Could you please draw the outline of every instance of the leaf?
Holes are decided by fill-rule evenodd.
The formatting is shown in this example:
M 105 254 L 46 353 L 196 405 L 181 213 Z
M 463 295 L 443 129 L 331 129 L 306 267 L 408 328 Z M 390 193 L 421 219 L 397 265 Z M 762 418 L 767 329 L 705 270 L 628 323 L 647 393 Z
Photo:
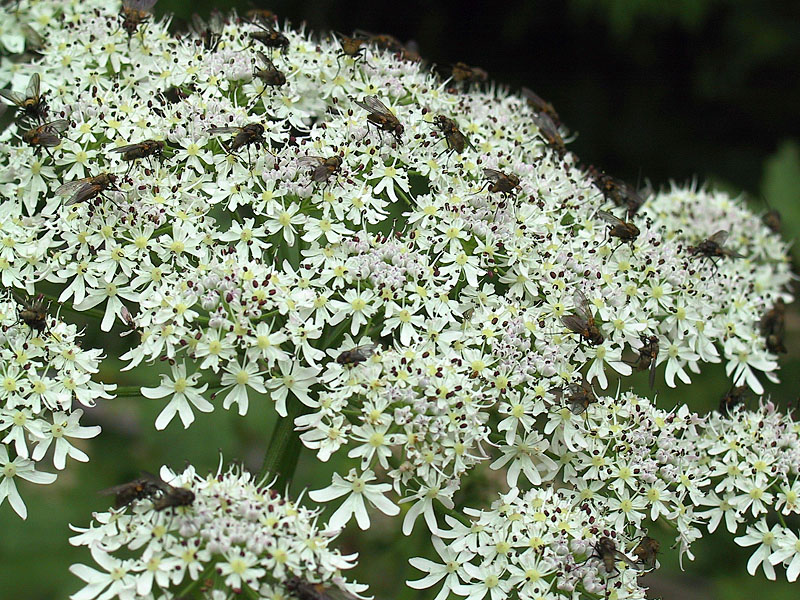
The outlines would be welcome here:
M 797 242 L 800 238 L 800 144 L 794 140 L 788 140 L 783 142 L 775 154 L 767 158 L 764 164 L 761 187 L 761 192 L 770 207 L 781 212 L 783 233 L 784 238 L 795 242 L 791 250 L 796 261 L 800 261 L 800 246 Z

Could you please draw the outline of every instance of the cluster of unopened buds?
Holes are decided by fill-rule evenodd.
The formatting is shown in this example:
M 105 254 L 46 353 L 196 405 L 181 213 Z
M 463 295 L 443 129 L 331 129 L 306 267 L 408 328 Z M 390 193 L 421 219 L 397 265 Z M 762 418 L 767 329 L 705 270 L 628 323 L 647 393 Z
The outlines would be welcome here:
M 113 395 L 114 384 L 97 381 L 98 364 L 109 353 L 141 373 L 140 396 L 164 404 L 154 426 L 164 430 L 177 416 L 184 427 L 220 406 L 246 416 L 252 403 L 270 403 L 283 426 L 324 462 L 336 456 L 331 485 L 307 494 L 318 504 L 344 498 L 319 532 L 316 513 L 280 496 L 268 483 L 282 477 L 285 431 L 276 430 L 262 479 L 231 468 L 205 478 L 166 469 L 111 489 L 117 506 L 71 540 L 89 547 L 99 568 L 72 566 L 86 585 L 73 599 L 220 597 L 235 589 L 263 599 L 287 592 L 302 600 L 323 600 L 334 588 L 353 596 L 365 590 L 340 575 L 356 562 L 327 545 L 353 519 L 365 530 L 376 511 L 392 517 L 405 509 L 401 529 L 407 535 L 421 516 L 444 563 L 411 559 L 427 576 L 408 585 L 479 598 L 646 597 L 638 576 L 657 566 L 660 543 L 648 527 L 658 520 L 671 526 L 682 558 L 695 540 L 724 523 L 742 545 L 759 544 L 747 568 L 783 566 L 792 582 L 800 570 L 800 546 L 788 520 L 798 514 L 798 423 L 765 400 L 747 409 L 746 389 L 763 394 L 761 378 L 776 381 L 791 274 L 778 223 L 751 213 L 741 199 L 692 186 L 642 192 L 579 161 L 565 146 L 566 131 L 553 107 L 528 89 L 514 94 L 465 64 L 434 70 L 389 35 L 311 36 L 258 11 L 245 17 L 216 14 L 179 35 L 150 13 L 155 0 L 127 0 L 119 7 L 96 1 L 21 0 L 0 17 L 0 46 L 8 52 L 28 51 L 27 59 L 0 58 L 0 93 L 16 113 L 16 123 L 0 134 L 0 278 L 14 294 L 1 297 L 0 496 L 26 516 L 14 477 L 47 484 L 55 476 L 34 469 L 54 442 L 54 468 L 88 457 L 64 438 L 97 436 L 99 427 L 80 427 L 81 408 Z M 660 410 L 647 398 L 620 390 L 634 372 L 647 371 L 649 386 L 689 384 L 705 363 L 724 363 L 733 387 L 715 414 Z M 455 506 L 454 496 L 475 466 L 502 471 L 510 492 L 486 499 L 488 511 Z M 126 341 L 84 351 L 70 315 L 92 316 L 102 332 L 117 330 Z

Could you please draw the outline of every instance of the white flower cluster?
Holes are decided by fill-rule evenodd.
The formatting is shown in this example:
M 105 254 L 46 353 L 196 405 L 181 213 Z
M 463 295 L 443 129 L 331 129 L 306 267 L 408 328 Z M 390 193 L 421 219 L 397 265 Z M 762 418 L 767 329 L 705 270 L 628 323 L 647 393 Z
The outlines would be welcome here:
M 70 570 L 87 584 L 70 598 L 74 600 L 110 598 L 164 599 L 190 597 L 199 590 L 227 590 L 226 595 L 243 593 L 249 598 L 285 598 L 293 584 L 309 585 L 313 583 L 334 588 L 355 595 L 366 589 L 363 585 L 345 581 L 340 570 L 354 567 L 356 555 L 343 555 L 330 545 L 336 535 L 319 530 L 316 524 L 317 513 L 283 497 L 269 486 L 254 480 L 247 472 L 232 468 L 202 477 L 191 466 L 177 476 L 164 466 L 160 475 L 168 485 L 193 491 L 195 497 L 190 505 L 160 509 L 152 498 L 134 500 L 131 508 L 94 514 L 95 522 L 88 528 L 72 527 L 78 534 L 69 540 L 74 546 L 88 546 L 99 569 L 81 564 L 73 565 Z
M 26 518 L 27 510 L 14 482 L 18 477 L 37 484 L 49 484 L 56 480 L 57 474 L 36 470 L 52 448 L 52 465 L 58 470 L 65 469 L 67 457 L 83 462 L 90 460 L 82 450 L 72 445 L 72 440 L 91 438 L 100 433 L 100 426 L 81 426 L 82 407 L 93 407 L 98 398 L 110 398 L 115 386 L 96 382 L 91 379 L 103 357 L 100 349 L 87 350 L 80 347 L 80 334 L 75 326 L 50 316 L 42 325 L 46 331 L 39 332 L 19 318 L 26 310 L 4 292 L 0 297 L 0 446 L 0 504 L 7 499 L 19 517 Z M 23 255 L 34 256 L 36 242 L 14 240 L 10 234 L 6 239 Z M 22 230 L 20 225 L 13 226 L 6 206 L 0 208 L 0 221 L 5 223 L 4 229 L 9 235 L 13 229 Z
M 654 365 L 670 388 L 700 371 L 702 363 L 725 362 L 733 383 L 763 392 L 758 373 L 775 380 L 777 346 L 765 334 L 761 317 L 780 302 L 791 302 L 786 245 L 738 200 L 689 186 L 653 195 L 640 207 L 619 200 L 599 174 L 585 172 L 564 147 L 556 124 L 521 97 L 497 88 L 460 90 L 405 54 L 366 44 L 361 54 L 344 53 L 342 41 L 229 17 L 180 38 L 152 18 L 126 32 L 117 9 L 95 0 L 20 2 L 55 7 L 40 60 L 3 65 L 0 71 L 18 94 L 39 76 L 59 143 L 41 148 L 18 140 L 24 126 L 0 134 L 0 191 L 18 213 L 47 217 L 24 221 L 25 235 L 47 249 L 32 256 L 4 247 L 3 282 L 30 291 L 35 283 L 58 288 L 58 301 L 99 315 L 103 332 L 117 325 L 134 334 L 126 369 L 168 358 L 172 370 L 155 386 L 141 386 L 142 396 L 165 402 L 155 426 L 163 430 L 177 415 L 188 428 L 196 411 L 211 412 L 217 400 L 245 416 L 251 402 L 269 400 L 281 416 L 293 415 L 303 443 L 324 462 L 337 451 L 353 459 L 353 468 L 310 496 L 321 503 L 347 496 L 330 520 L 335 529 L 353 518 L 366 529 L 371 506 L 390 516 L 400 512 L 389 492 L 411 504 L 402 527 L 408 533 L 421 514 L 431 532 L 438 535 L 441 506 L 450 509 L 463 477 L 480 461 L 502 470 L 512 487 L 564 479 L 558 502 L 571 502 L 594 485 L 608 528 L 640 527 L 645 514 L 678 513 L 691 482 L 678 484 L 672 459 L 682 456 L 698 469 L 697 481 L 712 477 L 706 464 L 691 463 L 694 434 L 677 436 L 670 456 L 642 465 L 652 410 L 616 416 L 616 401 L 597 400 L 591 387 Z M 602 434 L 595 412 L 632 420 L 627 450 Z M 637 468 L 671 494 L 658 509 L 643 510 Z M 606 487 L 608 473 L 633 473 Z M 678 532 L 694 536 L 690 518 Z M 603 587 L 591 576 L 584 589 Z M 627 394 L 618 411 L 636 402 Z
M 754 412 L 734 407 L 727 416 L 715 412 L 702 418 L 683 407 L 670 413 L 656 408 L 647 400 L 629 393 L 602 399 L 589 407 L 578 438 L 565 421 L 552 431 L 554 443 L 545 454 L 541 448 L 527 455 L 525 474 L 532 473 L 535 486 L 514 484 L 509 493 L 501 494 L 489 510 L 465 509 L 469 521 L 446 517 L 451 529 L 439 531 L 433 541 L 442 563 L 414 557 L 410 563 L 428 575 L 408 585 L 419 589 L 443 583 L 436 600 L 442 600 L 451 592 L 477 600 L 489 593 L 494 600 L 509 596 L 530 599 L 584 598 L 586 592 L 618 598 L 645 598 L 645 591 L 636 581 L 643 571 L 655 567 L 657 547 L 647 535 L 647 524 L 667 523 L 677 531 L 675 545 L 691 557 L 690 544 L 702 536 L 701 527 L 712 533 L 723 519 L 730 533 L 747 532 L 736 541 L 744 546 L 759 544 L 747 567 L 752 575 L 760 564 L 769 578 L 775 579 L 774 565 L 784 563 L 789 581 L 795 581 L 800 571 L 800 549 L 797 532 L 781 524 L 768 524 L 800 513 L 800 424 L 767 403 Z M 602 538 L 614 543 L 603 553 Z M 537 474 L 545 465 L 547 476 Z

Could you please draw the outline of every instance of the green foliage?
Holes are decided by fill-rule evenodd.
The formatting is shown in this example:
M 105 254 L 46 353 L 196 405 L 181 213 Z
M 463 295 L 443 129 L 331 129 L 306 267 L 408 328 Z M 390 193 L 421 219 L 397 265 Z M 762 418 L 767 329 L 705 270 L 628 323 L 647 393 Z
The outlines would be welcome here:
M 792 248 L 792 254 L 796 264 L 800 263 L 800 246 L 796 243 L 800 236 L 800 146 L 796 140 L 787 140 L 782 143 L 776 152 L 765 161 L 761 189 L 761 193 L 770 207 L 779 211 L 782 217 L 784 238 L 795 242 Z

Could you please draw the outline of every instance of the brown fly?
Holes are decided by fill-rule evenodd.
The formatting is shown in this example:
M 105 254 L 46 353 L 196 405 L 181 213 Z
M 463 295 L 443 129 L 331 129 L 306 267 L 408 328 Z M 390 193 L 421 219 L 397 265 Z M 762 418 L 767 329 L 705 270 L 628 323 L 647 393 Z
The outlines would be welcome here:
M 116 184 L 117 176 L 106 173 L 102 173 L 96 176 L 92 176 L 65 183 L 55 190 L 56 195 L 66 196 L 72 195 L 63 205 L 66 206 L 94 198 L 107 190 L 117 190 Z
M 480 68 L 471 66 L 462 62 L 453 63 L 451 70 L 451 77 L 453 81 L 459 84 L 467 85 L 473 83 L 485 83 L 488 79 L 488 73 L 484 70 Z
M 488 189 L 490 193 L 499 193 L 505 196 L 512 196 L 520 184 L 520 178 L 514 174 L 507 174 L 501 171 L 485 168 L 482 173 L 489 184 Z
M 563 402 L 573 415 L 581 415 L 587 410 L 590 404 L 597 402 L 597 398 L 590 384 L 584 380 L 580 383 L 571 383 L 564 387 L 551 390 L 558 402 Z
M 522 95 L 524 96 L 528 104 L 535 112 L 547 115 L 554 123 L 556 125 L 560 124 L 560 119 L 555 109 L 551 103 L 546 101 L 533 91 L 524 86 L 521 90 Z
M 192 25 L 191 29 L 195 34 L 205 50 L 210 51 L 214 51 L 218 46 L 222 37 L 224 26 L 224 17 L 219 11 L 213 10 L 210 15 L 208 22 L 204 21 L 200 16 L 195 13 L 191 16 Z
M 639 229 L 634 223 L 625 221 L 606 211 L 600 210 L 595 214 L 600 218 L 609 224 L 607 231 L 607 235 L 616 238 L 620 240 L 620 244 L 628 242 L 631 246 L 640 233 Z
M 765 213 L 762 217 L 762 221 L 772 232 L 776 233 L 780 233 L 782 225 L 782 221 L 780 211 L 772 209 Z
M 257 56 L 261 61 L 264 67 L 254 70 L 253 76 L 261 81 L 264 87 L 254 100 L 251 106 L 253 106 L 268 88 L 283 86 L 286 82 L 286 77 L 281 71 L 277 69 L 273 62 L 265 55 L 261 52 L 257 52 Z
M 122 22 L 121 27 L 128 33 L 129 37 L 134 35 L 141 24 L 145 23 L 152 17 L 152 9 L 158 0 L 123 0 L 120 15 Z
M 355 347 L 351 349 L 342 352 L 336 357 L 336 362 L 341 365 L 350 365 L 354 366 L 369 359 L 369 357 L 373 354 L 377 344 L 372 343 Z
M 715 269 L 717 268 L 717 263 L 714 259 L 720 259 L 725 257 L 736 258 L 743 258 L 743 255 L 723 247 L 729 236 L 729 232 L 725 230 L 720 230 L 701 242 L 696 246 L 689 246 L 687 250 L 693 256 L 698 256 L 711 261 Z
M 660 543 L 655 539 L 648 536 L 644 536 L 632 552 L 636 558 L 635 562 L 647 569 L 654 569 L 656 565 L 656 561 L 657 555 L 660 549 Z
M 339 170 L 344 160 L 339 156 L 333 156 L 329 158 L 325 158 L 316 156 L 305 156 L 297 159 L 298 165 L 302 167 L 311 168 L 313 180 L 318 183 L 327 182 L 329 178 Z
M 545 140 L 549 147 L 556 151 L 559 156 L 563 156 L 566 151 L 566 145 L 558 129 L 558 125 L 554 121 L 547 113 L 536 113 L 531 116 L 540 133 Z
M 371 123 L 377 127 L 379 131 L 386 131 L 392 134 L 398 143 L 402 143 L 400 136 L 403 134 L 404 128 L 395 115 L 375 96 L 366 96 L 362 101 L 354 100 L 355 104 L 367 110 L 369 114 L 367 116 L 368 123 Z
M 207 132 L 213 135 L 228 134 L 235 134 L 229 144 L 221 143 L 224 149 L 230 154 L 235 152 L 241 148 L 246 146 L 248 153 L 248 163 L 249 161 L 249 147 L 254 144 L 258 149 L 266 143 L 264 136 L 265 128 L 261 123 L 252 123 L 239 127 L 217 127 L 209 129 Z
M 143 472 L 141 477 L 129 482 L 111 487 L 97 492 L 102 495 L 115 495 L 114 508 L 121 508 L 130 504 L 135 501 L 153 497 L 160 493 L 164 492 L 166 484 L 158 477 L 150 473 Z
M 287 51 L 290 44 L 289 39 L 282 33 L 270 25 L 270 24 L 259 19 L 249 21 L 258 27 L 258 30 L 249 32 L 249 36 L 254 40 L 259 42 L 266 47 L 272 49 L 278 49 L 283 55 Z
M 613 202 L 618 207 L 624 207 L 627 212 L 628 218 L 637 213 L 645 201 L 641 194 L 634 188 L 625 182 L 621 180 L 608 175 L 598 170 L 594 166 L 589 166 L 588 173 L 593 181 L 594 185 L 600 190 L 606 200 Z
M 193 491 L 182 487 L 175 487 L 162 482 L 166 489 L 162 489 L 163 493 L 153 501 L 153 507 L 155 511 L 160 511 L 170 507 L 190 506 L 195 499 L 195 495 Z
M 613 539 L 604 536 L 599 539 L 594 546 L 594 557 L 600 559 L 603 564 L 605 571 L 610 574 L 618 571 L 616 564 L 617 560 L 622 560 L 631 567 L 635 567 L 636 563 L 617 549 L 616 545 Z
M 20 307 L 18 311 L 18 320 L 26 324 L 32 331 L 36 331 L 38 334 L 42 334 L 47 327 L 47 311 L 48 307 L 45 304 L 43 295 L 39 295 L 34 299 L 28 298 L 27 301 L 13 291 L 11 293 L 14 299 Z
M 749 388 L 746 386 L 740 386 L 736 387 L 732 387 L 720 400 L 718 407 L 718 411 L 723 415 L 728 415 L 738 406 L 744 405 L 749 396 Z
M 298 600 L 356 600 L 355 596 L 336 587 L 331 586 L 327 586 L 321 583 L 313 583 L 295 576 L 286 580 L 284 584 L 288 592 Z
M 641 336 L 640 340 L 642 344 L 638 351 L 638 355 L 634 361 L 625 361 L 637 371 L 649 370 L 649 385 L 651 390 L 654 387 L 657 363 L 657 359 L 659 352 L 659 341 L 657 336 L 653 335 L 649 336 Z
M 38 154 L 43 148 L 51 158 L 54 158 L 48 149 L 57 146 L 61 143 L 61 135 L 69 126 L 70 122 L 65 119 L 61 119 L 52 121 L 23 132 L 22 136 L 22 140 L 34 148 L 34 153 Z
M 575 314 L 566 315 L 561 317 L 562 323 L 571 331 L 578 334 L 592 346 L 597 346 L 604 342 L 604 337 L 595 323 L 594 317 L 589 305 L 588 301 L 585 296 L 581 291 L 576 289 L 573 296 Z
M 766 347 L 769 351 L 775 354 L 784 353 L 788 352 L 784 344 L 785 328 L 785 304 L 783 300 L 779 298 L 776 302 L 774 306 L 763 315 L 759 323 L 761 334 L 765 337 Z
M 8 90 L 0 90 L 0 95 L 23 111 L 23 117 L 43 122 L 47 115 L 47 107 L 44 93 L 40 95 L 40 77 L 38 73 L 34 73 L 31 77 L 24 95 Z
M 160 159 L 163 157 L 163 151 L 165 147 L 165 142 L 158 140 L 145 140 L 145 141 L 133 144 L 126 145 L 112 149 L 108 152 L 122 154 L 121 159 L 130 163 L 128 169 L 129 171 L 134 162 L 139 159 L 153 157 Z
M 465 135 L 459 129 L 457 123 L 453 120 L 443 115 L 436 115 L 434 118 L 434 123 L 439 129 L 444 136 L 447 146 L 446 151 L 451 152 L 455 152 L 461 154 L 467 145 L 474 150 L 474 147 Z
M 115 495 L 115 508 L 121 508 L 130 504 L 135 501 L 145 499 L 153 499 L 153 508 L 157 511 L 170 507 L 184 506 L 191 505 L 195 497 L 194 492 L 185 488 L 177 488 L 168 484 L 156 475 L 143 471 L 141 476 L 133 481 L 102 490 L 98 493 L 104 495 Z

